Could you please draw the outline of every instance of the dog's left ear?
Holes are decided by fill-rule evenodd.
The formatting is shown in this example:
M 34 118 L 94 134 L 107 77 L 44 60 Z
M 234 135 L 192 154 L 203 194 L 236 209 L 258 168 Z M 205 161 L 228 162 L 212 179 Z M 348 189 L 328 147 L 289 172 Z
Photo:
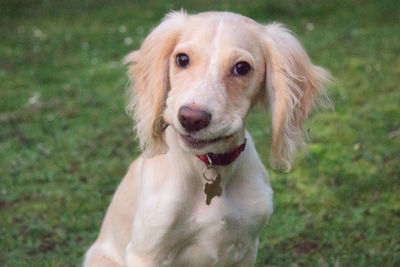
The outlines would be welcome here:
M 330 81 L 330 73 L 318 66 L 313 65 L 301 44 L 290 32 L 279 24 L 270 24 L 263 27 L 262 40 L 264 44 L 264 49 L 266 61 L 266 83 L 267 95 L 272 116 L 272 130 L 271 153 L 270 162 L 273 167 L 283 169 L 289 171 L 293 162 L 297 149 L 304 144 L 304 140 L 302 128 L 302 122 L 308 115 L 310 111 L 320 100 L 327 99 L 324 87 L 327 82 Z
M 164 19 L 159 26 L 154 29 L 144 41 L 140 49 L 129 54 L 125 57 L 124 62 L 129 65 L 128 74 L 132 84 L 129 88 L 131 96 L 131 100 L 127 107 L 127 111 L 132 114 L 136 123 L 135 129 L 140 140 L 140 147 L 146 156 L 152 156 L 159 153 L 164 153 L 168 149 L 164 140 L 165 123 L 161 117 L 165 107 L 165 102 L 169 87 L 168 69 L 169 63 L 169 58 L 175 46 L 180 32 L 185 23 L 186 15 L 182 10 L 181 12 L 170 12 Z

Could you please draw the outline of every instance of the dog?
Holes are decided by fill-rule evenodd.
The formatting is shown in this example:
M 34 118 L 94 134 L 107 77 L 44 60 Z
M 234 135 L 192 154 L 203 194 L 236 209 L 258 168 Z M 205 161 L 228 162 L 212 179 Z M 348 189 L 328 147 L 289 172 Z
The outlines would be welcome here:
M 311 62 L 303 47 L 291 32 L 278 23 L 263 25 L 241 15 L 227 12 L 208 12 L 192 15 L 181 11 L 169 13 L 144 41 L 140 49 L 127 55 L 125 61 L 129 66 L 131 101 L 127 108 L 133 115 L 142 153 L 130 166 L 128 171 L 115 193 L 104 219 L 98 238 L 86 253 L 84 266 L 251 266 L 255 264 L 258 246 L 258 237 L 273 211 L 273 195 L 268 174 L 257 153 L 250 135 L 246 130 L 246 122 L 250 109 L 259 102 L 270 108 L 272 136 L 271 141 L 270 164 L 275 168 L 287 170 L 291 168 L 296 152 L 304 143 L 302 123 L 309 113 L 326 94 L 325 87 L 330 78 L 329 72 Z

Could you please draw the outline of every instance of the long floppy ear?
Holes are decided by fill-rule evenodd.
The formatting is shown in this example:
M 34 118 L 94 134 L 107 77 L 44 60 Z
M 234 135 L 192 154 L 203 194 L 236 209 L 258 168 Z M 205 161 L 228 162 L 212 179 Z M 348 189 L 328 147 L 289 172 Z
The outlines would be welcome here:
M 272 115 L 272 135 L 270 163 L 273 167 L 283 169 L 289 171 L 298 148 L 304 145 L 304 140 L 302 128 L 302 122 L 317 103 L 324 99 L 329 100 L 326 96 L 324 87 L 326 83 L 330 81 L 330 74 L 324 69 L 318 66 L 313 65 L 301 44 L 290 32 L 279 24 L 274 23 L 269 25 L 264 26 L 263 41 L 265 45 L 267 94 Z
M 131 100 L 127 107 L 127 111 L 132 115 L 136 123 L 135 129 L 140 140 L 140 148 L 148 157 L 160 153 L 165 153 L 168 149 L 164 140 L 165 123 L 163 121 L 162 116 L 165 106 L 165 102 L 169 87 L 168 71 L 169 62 L 169 58 L 174 48 L 187 15 L 183 12 L 170 12 L 164 19 L 159 26 L 156 27 L 144 41 L 140 49 L 129 54 L 125 57 L 124 62 L 129 65 L 128 74 L 130 81 L 129 89 L 131 96 Z

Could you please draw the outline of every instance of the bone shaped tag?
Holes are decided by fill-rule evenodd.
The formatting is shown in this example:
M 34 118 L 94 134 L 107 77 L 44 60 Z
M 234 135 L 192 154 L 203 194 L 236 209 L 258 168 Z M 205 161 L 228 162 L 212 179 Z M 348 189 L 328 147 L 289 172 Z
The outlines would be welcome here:
M 206 204 L 209 205 L 210 205 L 212 199 L 216 196 L 221 196 L 222 191 L 222 187 L 220 185 L 221 179 L 220 175 L 217 175 L 216 179 L 215 179 L 210 183 L 206 183 L 204 188 L 204 192 L 206 195 Z

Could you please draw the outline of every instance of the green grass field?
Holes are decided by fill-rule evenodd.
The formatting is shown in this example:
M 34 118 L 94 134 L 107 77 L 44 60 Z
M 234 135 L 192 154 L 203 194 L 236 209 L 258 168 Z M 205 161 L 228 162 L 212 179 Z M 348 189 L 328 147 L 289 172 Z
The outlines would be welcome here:
M 270 170 L 268 162 L 270 128 L 268 116 L 261 108 L 251 114 L 249 126 L 261 158 L 269 170 L 275 194 L 275 212 L 261 236 L 257 266 L 400 266 L 400 1 L 325 1 L 309 0 L 257 1 L 166 1 L 69 1 L 1 0 L 0 5 L 0 266 L 75 266 L 81 263 L 84 252 L 97 236 L 101 222 L 114 191 L 130 163 L 138 154 L 131 121 L 124 110 L 127 99 L 125 92 L 127 80 L 121 60 L 129 51 L 137 49 L 141 41 L 169 10 L 183 7 L 192 13 L 208 10 L 226 10 L 241 13 L 261 22 L 281 21 L 295 32 L 315 63 L 330 70 L 336 80 L 329 89 L 336 110 L 316 112 L 305 126 L 309 131 L 309 151 L 300 153 L 291 173 L 282 173 Z

